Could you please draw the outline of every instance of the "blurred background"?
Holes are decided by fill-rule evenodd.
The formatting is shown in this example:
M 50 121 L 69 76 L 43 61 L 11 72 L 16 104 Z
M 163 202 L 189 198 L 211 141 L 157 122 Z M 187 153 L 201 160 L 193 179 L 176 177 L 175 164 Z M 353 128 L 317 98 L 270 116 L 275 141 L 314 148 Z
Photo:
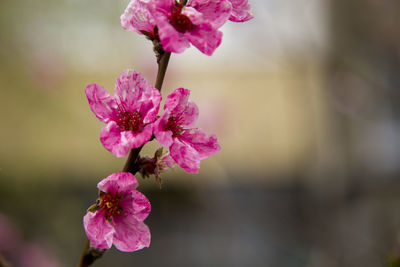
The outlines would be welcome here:
M 132 253 L 123 253 L 111 248 L 94 266 L 250 266 L 311 267 L 398 266 L 400 222 L 400 108 L 400 1 L 394 0 L 250 0 L 255 19 L 245 23 L 227 23 L 222 29 L 224 36 L 221 45 L 210 58 L 192 48 L 181 54 L 172 55 L 162 92 L 165 96 L 177 87 L 192 89 L 191 97 L 200 107 L 199 127 L 218 136 L 222 151 L 203 161 L 199 174 L 188 174 L 176 168 L 163 174 L 163 188 L 159 189 L 153 178 L 144 180 L 138 174 L 140 189 L 152 202 L 152 212 L 146 221 L 152 232 L 151 248 Z M 143 36 L 123 31 L 118 18 L 128 4 L 128 0 L 38 0 L 34 1 L 2 0 L 0 4 L 0 124 L 0 253 L 12 266 L 43 267 L 75 266 L 86 240 L 81 219 L 97 196 L 96 184 L 103 178 L 122 169 L 126 159 L 117 159 L 102 147 L 98 136 L 103 125 L 90 111 L 84 91 L 87 84 L 99 83 L 113 93 L 115 79 L 124 69 L 135 68 L 153 84 L 156 76 L 156 64 L 151 45 Z M 158 146 L 155 141 L 145 147 L 144 154 L 152 154 Z

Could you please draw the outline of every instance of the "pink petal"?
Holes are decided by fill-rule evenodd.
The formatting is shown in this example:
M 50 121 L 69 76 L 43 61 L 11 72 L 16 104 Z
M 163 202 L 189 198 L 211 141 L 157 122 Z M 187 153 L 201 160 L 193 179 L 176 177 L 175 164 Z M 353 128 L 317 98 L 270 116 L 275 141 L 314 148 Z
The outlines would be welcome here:
M 122 204 L 124 210 L 126 209 L 131 211 L 132 216 L 133 216 L 139 221 L 144 221 L 148 216 L 151 210 L 151 206 L 149 200 L 143 194 L 136 190 L 134 190 L 131 194 L 132 199 L 128 201 L 131 203 L 126 203 L 128 202 Z
M 198 108 L 196 104 L 188 101 L 189 96 L 190 94 L 190 90 L 182 88 L 178 88 L 168 95 L 164 107 L 165 110 L 169 110 L 174 116 L 179 117 L 179 121 L 182 126 L 192 126 L 197 120 L 199 113 Z
M 108 94 L 108 92 L 101 86 L 97 84 L 91 84 L 86 87 L 85 91 L 90 107 L 92 111 L 100 121 L 107 123 L 113 118 L 113 114 L 117 106 L 114 98 Z
M 232 7 L 229 1 L 223 0 L 190 0 L 188 6 L 194 7 L 197 11 L 201 12 L 203 16 L 203 20 L 207 21 L 207 22 L 212 24 L 214 28 L 218 28 L 222 26 L 229 18 L 231 14 Z
M 148 123 L 154 121 L 159 109 L 159 105 L 161 101 L 161 95 L 159 91 L 155 88 L 151 86 L 145 78 L 139 73 L 133 70 L 126 70 L 120 74 L 116 81 L 115 93 L 119 100 L 121 107 L 122 108 L 129 112 L 134 112 L 139 111 L 143 118 L 143 123 Z
M 152 87 L 148 88 L 150 89 L 144 91 L 142 95 L 142 97 L 140 101 L 141 103 L 140 110 L 140 114 L 144 115 L 143 122 L 146 123 L 150 123 L 154 121 L 157 115 L 162 97 L 160 93 L 156 88 Z
M 187 130 L 178 137 L 186 143 L 193 147 L 198 153 L 199 157 L 201 160 L 206 158 L 213 154 L 219 152 L 220 148 L 217 139 L 215 135 L 212 135 L 208 137 L 206 135 L 202 130 L 198 129 L 194 129 L 190 130 Z
M 140 110 L 140 107 L 143 101 L 143 95 L 148 95 L 148 90 L 152 90 L 154 88 L 157 92 L 158 90 L 153 87 L 149 85 L 148 81 L 139 73 L 133 70 L 126 70 L 120 74 L 116 81 L 115 90 L 115 94 L 119 99 L 122 106 L 129 112 L 134 112 Z
M 97 187 L 100 191 L 109 193 L 122 192 L 130 192 L 134 190 L 138 185 L 138 181 L 134 175 L 128 172 L 118 172 L 110 175 L 98 183 Z M 115 190 L 115 187 L 117 187 L 117 190 Z
M 194 8 L 189 6 L 184 6 L 181 12 L 181 14 L 182 14 L 189 18 L 192 24 L 197 25 L 205 22 L 203 16 L 203 14 Z
M 165 17 L 159 17 L 157 20 L 158 31 L 161 43 L 164 50 L 168 52 L 179 53 L 181 53 L 191 46 L 185 34 L 179 32 L 169 23 L 167 18 Z
M 176 140 L 170 148 L 170 154 L 171 156 L 174 160 L 181 168 L 190 173 L 197 173 L 200 166 L 200 160 L 198 152 L 192 147 L 190 145 L 186 144 L 183 143 L 178 140 Z
M 131 0 L 124 12 L 120 18 L 121 24 L 124 29 L 132 32 L 134 31 L 142 35 L 141 31 L 145 31 L 153 34 L 154 32 L 155 22 L 152 15 L 148 9 L 148 1 L 142 0 Z
M 134 149 L 132 148 L 137 148 L 143 145 L 148 142 L 151 138 L 153 133 L 152 125 L 150 124 L 145 126 L 141 132 L 135 133 L 132 131 L 125 131 L 121 132 L 121 144 L 128 147 L 129 148 Z
M 195 27 L 192 31 L 185 33 L 185 35 L 191 43 L 203 53 L 209 56 L 211 56 L 215 50 L 220 44 L 222 39 L 222 32 L 212 27 L 212 24 L 205 23 Z
M 250 11 L 250 6 L 248 2 L 248 0 L 228 0 L 231 2 L 232 6 L 232 11 L 229 20 L 236 22 L 244 22 L 249 20 L 253 18 L 253 16 L 251 12 Z
M 170 12 L 171 8 L 174 4 L 174 0 L 150 0 L 148 4 L 148 7 L 150 11 L 153 15 L 153 17 L 158 17 L 156 16 L 155 16 L 154 12 L 158 12 L 165 13 L 167 16 Z
M 114 238 L 113 242 L 117 249 L 121 251 L 128 252 L 136 251 L 145 247 L 149 247 L 150 243 L 150 231 L 148 227 L 142 222 L 137 221 L 134 216 L 120 216 L 115 221 L 115 231 Z
M 155 137 L 159 143 L 168 148 L 172 145 L 173 141 L 172 136 L 172 131 L 168 130 L 164 130 L 164 128 L 170 116 L 170 112 L 166 111 L 165 111 L 161 117 L 153 124 L 153 130 Z
M 190 93 L 190 90 L 182 88 L 177 88 L 171 93 L 167 96 L 164 107 L 164 110 L 174 111 L 174 113 L 182 113 L 185 108 L 187 104 Z
M 197 105 L 193 102 L 189 101 L 186 106 L 184 112 L 183 110 L 183 115 L 180 120 L 183 126 L 190 127 L 194 125 L 194 124 L 197 120 L 199 115 L 199 111 Z
M 122 157 L 126 156 L 129 152 L 131 148 L 124 138 L 124 142 L 122 141 L 121 130 L 118 125 L 114 121 L 110 121 L 107 125 L 102 128 L 100 135 L 100 140 L 104 147 L 113 154 L 118 157 Z
M 105 219 L 103 214 L 99 212 L 94 213 L 90 212 L 87 212 L 83 219 L 84 228 L 87 236 L 92 246 L 98 249 L 108 249 L 112 246 L 113 240 L 113 236 L 115 231 L 111 224 L 107 221 Z
M 174 161 L 170 155 L 170 153 L 167 153 L 167 154 L 163 156 L 161 160 L 170 168 L 173 168 L 174 166 Z

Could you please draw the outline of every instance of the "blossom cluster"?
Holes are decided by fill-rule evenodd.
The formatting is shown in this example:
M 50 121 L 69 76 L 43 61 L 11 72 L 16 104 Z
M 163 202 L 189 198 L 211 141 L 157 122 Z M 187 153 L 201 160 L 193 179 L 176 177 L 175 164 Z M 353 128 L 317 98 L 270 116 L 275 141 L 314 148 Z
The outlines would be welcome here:
M 125 157 L 131 149 L 141 147 L 153 137 L 171 152 L 165 157 L 170 157 L 182 168 L 186 171 L 192 173 L 198 172 L 201 160 L 218 152 L 220 148 L 215 135 L 207 136 L 202 130 L 193 127 L 198 117 L 199 112 L 196 104 L 188 100 L 190 91 L 183 88 L 177 89 L 167 96 L 164 107 L 164 111 L 161 116 L 157 117 L 161 98 L 159 91 L 148 83 L 142 75 L 133 70 L 126 70 L 116 79 L 115 94 L 111 97 L 103 87 L 97 84 L 91 84 L 86 87 L 86 93 L 91 109 L 98 119 L 107 124 L 101 129 L 100 140 L 106 149 L 118 157 Z
M 250 12 L 250 6 L 247 0 L 189 0 L 185 6 L 182 1 L 168 0 L 132 0 L 120 18 L 122 27 L 129 31 L 145 35 L 151 40 L 160 41 L 164 50 L 168 52 L 181 53 L 191 45 L 191 44 L 207 55 L 212 55 L 215 49 L 220 45 L 222 38 L 222 32 L 219 30 L 228 20 L 236 22 L 243 22 L 254 18 Z
M 144 177 L 155 175 L 157 183 L 161 184 L 160 173 L 176 164 L 189 173 L 197 173 L 200 167 L 200 162 L 221 150 L 215 135 L 208 135 L 195 125 L 199 115 L 198 105 L 189 100 L 190 90 L 183 88 L 177 88 L 165 98 L 163 112 L 159 112 L 162 99 L 160 88 L 152 87 L 141 74 L 133 70 L 125 70 L 118 77 L 115 84 L 114 95 L 110 95 L 102 86 L 94 83 L 87 86 L 85 91 L 91 110 L 99 120 L 105 124 L 100 133 L 100 141 L 107 150 L 117 157 L 123 157 L 135 150 L 139 151 L 147 143 L 155 139 L 162 146 L 155 153 L 153 158 L 136 155 L 134 171 L 113 173 L 98 183 L 99 198 L 96 204 L 90 207 L 84 218 L 84 228 L 92 248 L 99 250 L 109 249 L 114 244 L 120 251 L 134 251 L 150 245 L 150 230 L 143 222 L 150 213 L 151 206 L 147 198 L 137 190 L 138 182 L 134 175 L 137 171 Z M 161 52 L 181 53 L 191 44 L 207 55 L 211 55 L 221 42 L 222 32 L 218 29 L 228 21 L 243 22 L 253 18 L 247 0 L 191 0 L 187 1 L 167 0 L 131 0 L 125 11 L 121 16 L 121 24 L 124 29 L 144 35 L 156 45 L 161 46 Z

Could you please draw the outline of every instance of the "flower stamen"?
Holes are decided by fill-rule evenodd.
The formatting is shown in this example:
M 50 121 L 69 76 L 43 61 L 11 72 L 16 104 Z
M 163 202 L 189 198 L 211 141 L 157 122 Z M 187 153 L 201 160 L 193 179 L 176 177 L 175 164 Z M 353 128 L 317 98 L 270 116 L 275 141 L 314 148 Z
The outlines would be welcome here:
M 184 127 L 179 124 L 179 120 L 176 117 L 172 116 L 168 118 L 168 121 L 165 127 L 166 130 L 170 130 L 173 134 L 172 133 L 172 137 L 175 137 L 183 133 L 184 132 L 183 128 Z
M 120 215 L 123 211 L 123 209 L 120 203 L 123 197 L 123 195 L 119 194 L 114 194 L 101 192 L 100 197 L 100 201 L 98 205 L 99 206 L 99 210 L 103 212 L 104 216 L 107 221 L 111 222 L 114 217 Z
M 193 29 L 193 25 L 194 26 L 190 20 L 187 16 L 182 14 L 182 8 L 183 10 L 181 3 L 177 5 L 173 6 L 171 12 L 171 16 L 169 19 L 169 21 L 174 28 L 179 32 L 184 33 Z
M 136 133 L 141 131 L 142 130 L 144 125 L 143 123 L 143 119 L 139 111 L 130 112 L 126 110 L 126 109 L 122 104 L 118 104 L 118 111 L 116 115 L 117 118 L 116 121 L 121 130 L 126 131 L 130 130 Z

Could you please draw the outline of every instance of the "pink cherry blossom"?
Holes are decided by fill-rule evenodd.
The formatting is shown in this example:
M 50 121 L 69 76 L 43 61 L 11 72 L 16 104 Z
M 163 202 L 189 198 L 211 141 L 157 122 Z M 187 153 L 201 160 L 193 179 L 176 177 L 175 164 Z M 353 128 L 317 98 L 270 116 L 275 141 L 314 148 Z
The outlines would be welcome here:
M 222 32 L 216 27 L 224 24 L 219 21 L 223 16 L 207 16 L 189 4 L 185 6 L 173 0 L 158 1 L 156 0 L 149 0 L 149 9 L 153 16 L 158 28 L 158 33 L 163 49 L 169 52 L 181 53 L 192 44 L 202 52 L 207 55 L 212 55 L 215 49 L 220 45 L 222 37 Z M 214 6 L 220 8 L 220 13 L 230 14 L 231 9 L 227 0 L 210 0 L 207 2 L 215 2 Z M 227 20 L 228 15 L 225 15 Z
M 97 204 L 89 209 L 87 213 L 83 218 L 84 228 L 92 247 L 103 250 L 108 249 L 114 244 L 118 250 L 129 252 L 138 250 L 149 246 L 150 242 L 150 233 L 149 229 L 143 222 L 150 213 L 151 207 L 147 198 L 136 189 L 138 183 L 135 177 L 131 173 L 125 172 L 121 172 L 112 174 L 98 183 L 97 187 L 100 191 L 100 198 Z
M 147 5 L 149 0 L 131 0 L 124 12 L 120 18 L 122 27 L 126 30 L 133 32 L 134 31 L 140 34 L 145 34 L 148 36 L 153 36 L 154 34 L 155 22 L 151 14 L 148 9 Z
M 250 5 L 247 0 L 227 0 L 231 2 L 232 6 L 232 11 L 229 20 L 236 22 L 244 22 L 249 20 L 253 18 L 253 16 L 251 12 L 250 11 Z
M 215 135 L 207 137 L 205 133 L 199 129 L 192 127 L 198 117 L 198 108 L 196 104 L 188 101 L 190 91 L 183 88 L 178 88 L 167 97 L 164 107 L 164 112 L 158 120 L 154 124 L 154 134 L 158 142 L 170 149 L 170 155 L 179 166 L 188 172 L 197 173 L 200 166 L 200 161 L 221 150 Z
M 115 95 L 111 96 L 108 93 L 103 87 L 97 84 L 91 84 L 87 86 L 85 90 L 89 103 L 91 109 L 98 119 L 107 124 L 101 129 L 100 139 L 105 148 L 118 157 L 122 157 L 127 155 L 130 149 L 140 147 L 152 138 L 152 123 L 155 119 L 158 112 L 161 99 L 161 95 L 157 89 L 149 85 L 146 79 L 140 74 L 132 70 L 126 70 L 120 74 L 116 81 L 115 90 Z
M 222 32 L 218 30 L 228 19 L 231 15 L 232 7 L 228 0 L 197 0 L 191 1 L 184 7 L 181 2 L 170 0 L 131 0 L 125 11 L 121 16 L 121 24 L 123 28 L 129 31 L 135 31 L 139 33 L 144 34 L 151 40 L 159 40 L 164 50 L 168 52 L 181 53 L 188 48 L 191 44 L 198 48 L 201 52 L 208 55 L 212 55 L 215 49 L 220 45 L 222 37 Z

